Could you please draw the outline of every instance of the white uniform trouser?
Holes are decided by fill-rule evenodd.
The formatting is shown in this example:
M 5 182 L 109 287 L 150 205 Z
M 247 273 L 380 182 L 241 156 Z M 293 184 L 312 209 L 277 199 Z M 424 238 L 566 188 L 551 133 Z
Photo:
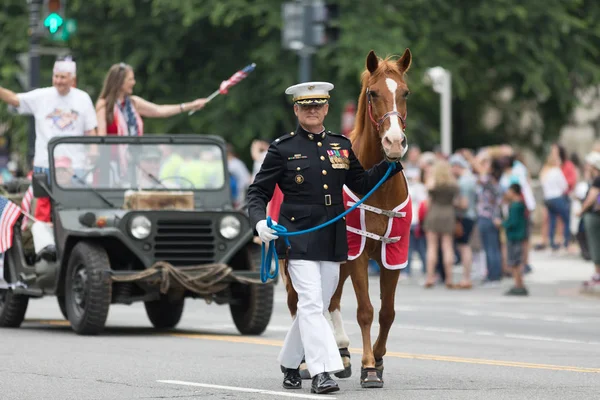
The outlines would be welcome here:
M 279 355 L 278 360 L 283 367 L 294 369 L 298 367 L 304 357 L 311 377 L 323 372 L 336 372 L 344 369 L 331 325 L 324 316 L 324 312 L 328 312 L 329 303 L 336 289 L 339 279 L 340 264 L 335 262 L 299 260 L 289 260 L 288 269 L 292 284 L 298 295 L 298 303 L 297 312 L 291 327 L 286 336 L 283 347 Z

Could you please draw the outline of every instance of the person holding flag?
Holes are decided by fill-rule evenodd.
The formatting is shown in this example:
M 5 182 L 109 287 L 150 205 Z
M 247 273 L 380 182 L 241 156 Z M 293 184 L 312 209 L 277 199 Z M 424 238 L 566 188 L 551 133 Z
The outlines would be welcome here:
M 96 114 L 98 122 L 98 136 L 110 135 L 129 136 L 143 136 L 143 122 L 141 117 L 158 118 L 166 118 L 187 111 L 197 111 L 205 106 L 207 99 L 200 98 L 188 103 L 165 105 L 157 105 L 133 94 L 133 89 L 136 83 L 133 69 L 130 65 L 122 63 L 112 65 L 105 77 L 104 84 L 96 104 Z

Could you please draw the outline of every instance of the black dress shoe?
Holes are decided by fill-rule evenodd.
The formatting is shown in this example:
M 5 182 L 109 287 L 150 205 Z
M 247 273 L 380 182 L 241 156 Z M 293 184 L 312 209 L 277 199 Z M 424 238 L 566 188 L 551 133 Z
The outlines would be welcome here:
M 331 377 L 328 372 L 324 372 L 314 376 L 312 380 L 311 393 L 322 394 L 338 391 L 339 387 L 335 381 Z
M 283 385 L 284 389 L 301 389 L 302 385 L 302 380 L 300 376 L 299 369 L 293 369 L 285 368 L 284 374 Z

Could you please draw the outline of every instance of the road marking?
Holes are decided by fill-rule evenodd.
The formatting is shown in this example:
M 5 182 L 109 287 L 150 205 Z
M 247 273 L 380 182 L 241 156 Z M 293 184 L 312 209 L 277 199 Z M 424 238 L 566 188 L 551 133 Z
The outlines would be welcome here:
M 540 336 L 531 335 L 513 334 L 505 334 L 504 336 L 508 338 L 533 340 L 542 341 L 560 342 L 564 343 L 581 344 L 590 344 L 584 341 L 572 339 L 559 338 L 555 338 Z
M 421 354 L 417 354 L 394 352 L 387 352 L 385 357 L 390 357 L 406 359 L 414 359 L 432 361 L 439 361 L 471 364 L 501 366 L 523 368 L 588 373 L 596 373 L 600 374 L 600 368 L 592 368 L 572 366 L 566 366 L 510 361 L 479 359 L 448 356 Z M 279 340 L 265 339 L 237 336 L 223 336 L 199 334 L 190 334 L 168 333 L 167 336 L 183 337 L 186 338 L 249 344 L 255 344 L 278 347 L 283 346 L 283 341 Z M 349 348 L 350 353 L 362 355 L 362 349 L 353 348 Z
M 452 333 L 467 333 L 463 330 L 461 329 L 452 328 L 436 327 L 425 326 L 407 325 L 403 324 L 400 326 L 395 326 L 394 328 L 406 329 L 413 330 L 418 330 L 435 332 Z
M 38 323 L 47 325 L 58 326 L 71 326 L 69 321 L 65 320 L 54 320 L 34 319 L 27 319 L 23 322 L 30 323 Z
M 394 326 L 394 329 L 401 329 L 423 331 L 448 333 L 471 334 L 479 336 L 499 336 L 511 339 L 530 340 L 573 344 L 600 345 L 600 342 L 579 340 L 575 339 L 557 338 L 542 336 L 505 333 L 500 333 L 489 331 L 466 331 L 461 329 L 429 326 L 407 325 L 402 325 Z M 265 339 L 242 337 L 241 341 L 236 340 L 237 336 L 233 336 L 219 332 L 215 332 L 215 334 L 204 334 L 200 336 L 207 336 L 206 340 L 221 340 L 229 342 L 252 343 L 266 345 L 270 345 L 275 342 L 274 346 L 281 346 L 283 342 L 275 341 L 267 339 L 267 343 L 263 342 Z M 69 321 L 63 320 L 58 320 L 31 319 L 23 322 L 33 323 L 37 323 L 46 325 L 70 327 Z M 216 331 L 224 329 L 235 329 L 234 324 L 220 324 L 211 326 L 204 328 L 208 331 Z M 266 329 L 273 332 L 287 332 L 290 328 L 283 326 L 271 326 Z M 199 334 L 168 333 L 172 336 L 188 337 L 194 339 L 200 338 Z M 352 331 L 352 333 L 358 334 L 360 331 Z M 256 340 L 256 342 L 250 342 L 250 340 Z
M 487 336 L 496 336 L 496 333 L 491 331 L 476 331 L 472 333 L 476 334 L 474 335 Z
M 213 389 L 226 390 L 250 393 L 255 393 L 285 397 L 309 399 L 323 399 L 323 395 L 317 395 L 299 394 L 287 392 L 266 390 L 250 388 L 216 385 L 183 381 L 173 380 L 157 380 L 157 382 L 161 383 L 179 385 L 208 388 Z M 330 397 L 328 394 L 327 399 L 336 399 L 336 397 Z
M 449 356 L 392 352 L 387 352 L 386 356 L 395 358 L 424 360 L 486 365 L 549 370 L 578 372 L 589 373 L 600 373 L 600 368 L 593 368 L 570 366 L 566 366 L 495 360 L 477 359 Z M 214 334 L 191 334 L 174 332 L 172 333 L 159 333 L 159 335 L 214 341 L 221 341 L 233 343 L 252 344 L 277 347 L 283 347 L 283 341 L 278 340 L 241 336 L 213 335 Z M 600 342 L 587 342 L 573 339 L 555 338 L 541 336 L 514 334 L 509 333 L 501 335 L 507 338 L 567 343 L 572 344 L 585 344 L 600 345 Z M 406 329 L 414 329 L 439 332 L 462 333 L 467 333 L 458 329 L 431 327 L 405 326 Z M 26 322 L 31 322 L 49 325 L 64 326 L 70 326 L 69 321 L 59 320 L 26 320 Z M 482 331 L 475 331 L 474 334 L 484 336 L 491 336 L 496 335 L 494 332 Z M 350 348 L 349 351 L 354 354 L 362 355 L 362 349 L 356 348 Z

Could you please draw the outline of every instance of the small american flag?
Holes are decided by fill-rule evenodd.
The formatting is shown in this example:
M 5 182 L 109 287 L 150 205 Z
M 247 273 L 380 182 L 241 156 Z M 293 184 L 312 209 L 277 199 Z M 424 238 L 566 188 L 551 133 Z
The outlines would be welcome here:
M 33 200 L 33 189 L 31 185 L 30 185 L 25 194 L 22 201 L 21 206 L 22 211 L 23 210 L 24 214 L 30 213 L 32 200 Z M 24 231 L 27 228 L 29 219 L 28 217 L 25 217 L 22 222 L 21 227 Z
M 0 253 L 4 253 L 12 246 L 13 228 L 21 213 L 21 209 L 15 204 L 4 197 L 0 195 Z
M 222 82 L 219 88 L 219 93 L 223 94 L 227 94 L 228 89 L 238 83 L 242 80 L 247 77 L 247 75 L 255 69 L 256 65 L 257 64 L 253 63 L 249 65 L 238 71 L 229 78 L 229 79 Z

